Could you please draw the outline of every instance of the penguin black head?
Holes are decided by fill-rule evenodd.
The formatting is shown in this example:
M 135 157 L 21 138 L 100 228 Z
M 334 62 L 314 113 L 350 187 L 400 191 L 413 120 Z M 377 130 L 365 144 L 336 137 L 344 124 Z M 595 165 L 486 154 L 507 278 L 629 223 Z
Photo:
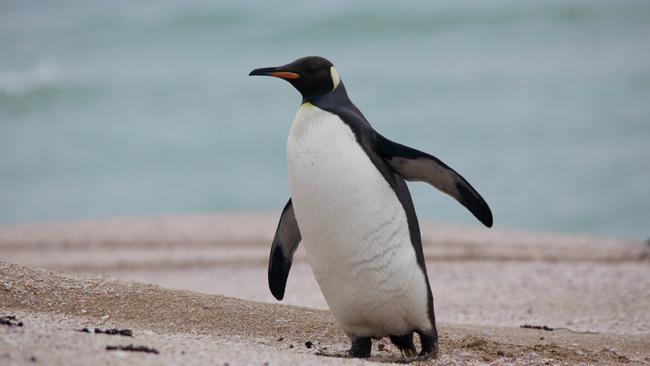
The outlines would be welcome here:
M 340 77 L 337 71 L 331 62 L 324 58 L 316 56 L 308 56 L 296 60 L 286 65 L 275 67 L 269 67 L 256 69 L 250 72 L 249 76 L 260 75 L 277 77 L 286 80 L 296 88 L 301 93 L 304 101 L 309 101 L 329 93 L 337 88 L 341 83 Z

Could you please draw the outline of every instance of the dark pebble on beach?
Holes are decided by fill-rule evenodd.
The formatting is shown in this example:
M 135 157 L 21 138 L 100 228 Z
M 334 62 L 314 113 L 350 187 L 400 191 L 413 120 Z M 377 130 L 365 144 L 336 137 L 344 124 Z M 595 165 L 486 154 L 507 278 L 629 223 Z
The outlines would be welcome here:
M 92 331 L 88 328 L 84 328 L 77 331 L 87 333 L 103 334 L 112 335 L 117 335 L 129 337 L 133 337 L 133 335 L 132 330 L 128 329 L 117 329 L 115 328 L 103 330 L 98 328 L 94 328 L 94 331 Z
M 131 344 L 126 346 L 121 345 L 113 346 L 106 346 L 106 350 L 109 351 L 113 351 L 118 350 L 120 351 L 139 352 L 158 354 L 159 354 L 158 350 L 145 346 L 135 346 Z
M 15 315 L 10 315 L 6 316 L 0 317 L 0 323 L 1 325 L 5 325 L 10 327 L 15 326 L 19 327 L 23 327 L 23 322 L 18 320 Z

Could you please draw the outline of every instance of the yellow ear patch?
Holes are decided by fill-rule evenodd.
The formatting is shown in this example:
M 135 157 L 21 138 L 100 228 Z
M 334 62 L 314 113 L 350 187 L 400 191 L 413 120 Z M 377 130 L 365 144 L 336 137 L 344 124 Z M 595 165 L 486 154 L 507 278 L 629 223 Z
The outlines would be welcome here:
M 269 75 L 276 77 L 284 79 L 295 79 L 300 78 L 300 75 L 296 73 L 290 72 L 273 72 Z
M 333 84 L 333 86 L 332 90 L 334 90 L 339 86 L 340 82 L 340 76 L 338 72 L 334 66 L 333 65 L 330 69 L 331 76 Z

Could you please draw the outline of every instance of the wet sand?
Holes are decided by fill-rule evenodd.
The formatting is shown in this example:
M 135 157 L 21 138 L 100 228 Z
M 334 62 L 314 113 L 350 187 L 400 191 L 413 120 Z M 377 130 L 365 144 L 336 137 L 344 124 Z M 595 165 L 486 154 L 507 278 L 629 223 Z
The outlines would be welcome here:
M 401 358 L 398 353 L 386 340 L 373 344 L 373 358 L 367 361 L 317 355 L 341 356 L 349 344 L 330 315 L 302 252 L 298 252 L 282 305 L 273 299 L 266 285 L 266 264 L 270 242 L 276 223 L 276 215 L 228 215 L 218 216 L 126 219 L 0 227 L 0 316 L 14 314 L 25 323 L 23 327 L 0 326 L 0 364 L 24 364 L 33 357 L 45 364 L 225 364 L 334 364 L 388 362 Z M 441 334 L 441 352 L 436 364 L 489 363 L 514 364 L 543 363 L 650 363 L 650 248 L 643 243 L 616 239 L 602 239 L 428 224 L 422 224 L 424 244 Z M 82 327 L 127 328 L 134 330 L 134 338 L 74 332 Z M 106 345 L 131 344 L 157 348 L 159 355 L 105 350 Z M 521 329 L 526 324 L 563 328 L 552 331 Z

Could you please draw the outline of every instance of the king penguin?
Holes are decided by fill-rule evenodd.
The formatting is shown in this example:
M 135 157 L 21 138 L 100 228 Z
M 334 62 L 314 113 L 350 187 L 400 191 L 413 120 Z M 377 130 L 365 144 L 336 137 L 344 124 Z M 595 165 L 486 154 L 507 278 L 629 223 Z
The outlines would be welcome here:
M 362 358 L 370 357 L 372 338 L 388 337 L 405 356 L 415 359 L 436 357 L 438 340 L 432 294 L 425 265 L 418 220 L 406 181 L 425 182 L 456 199 L 486 226 L 491 227 L 493 220 L 490 208 L 476 190 L 459 174 L 434 156 L 389 140 L 377 132 L 349 98 L 339 73 L 330 61 L 321 57 L 310 56 L 298 59 L 283 66 L 254 69 L 250 74 L 270 76 L 286 80 L 300 92 L 302 101 L 291 127 L 287 143 L 288 174 L 291 197 L 283 209 L 272 244 L 268 270 L 270 292 L 279 300 L 283 298 L 293 255 L 300 243 L 304 242 L 308 261 L 331 312 L 339 325 L 351 340 L 350 356 Z M 420 338 L 421 350 L 417 358 L 413 338 L 415 332 Z

